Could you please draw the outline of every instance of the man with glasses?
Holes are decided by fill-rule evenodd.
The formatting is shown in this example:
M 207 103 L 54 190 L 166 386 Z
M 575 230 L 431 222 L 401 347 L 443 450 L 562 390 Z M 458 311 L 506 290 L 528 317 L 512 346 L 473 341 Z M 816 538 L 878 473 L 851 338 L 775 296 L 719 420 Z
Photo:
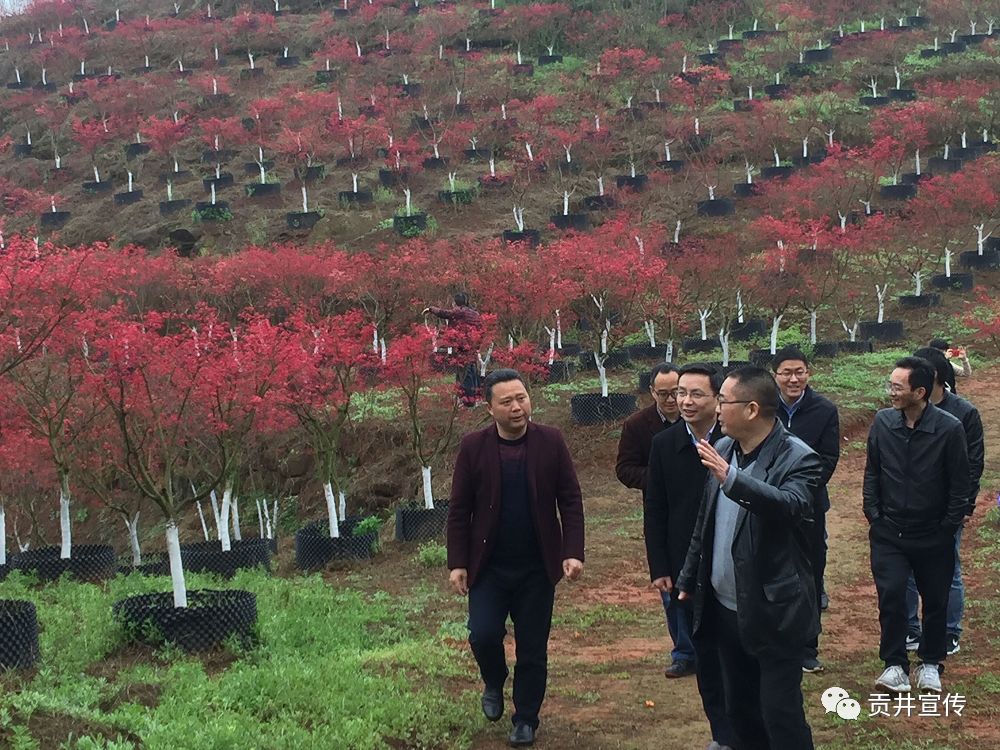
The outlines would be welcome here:
M 644 533 L 651 581 L 663 598 L 669 631 L 675 645 L 672 655 L 673 662 L 665 671 L 666 677 L 682 677 L 695 670 L 704 709 L 711 727 L 712 741 L 708 750 L 721 750 L 735 745 L 735 739 L 725 713 L 725 698 L 716 643 L 705 636 L 693 640 L 690 602 L 677 600 L 678 590 L 674 585 L 682 569 L 691 540 L 708 472 L 701 462 L 696 445 L 703 439 L 714 444 L 720 436 L 716 422 L 717 394 L 723 377 L 715 368 L 702 364 L 687 364 L 679 372 L 677 399 L 682 421 L 658 434 L 653 440 L 649 461 L 649 477 L 644 506 Z
M 831 401 L 817 393 L 809 386 L 810 372 L 807 357 L 797 347 L 787 347 L 777 351 L 772 363 L 780 394 L 778 417 L 787 429 L 802 440 L 820 456 L 823 469 L 814 493 L 813 524 L 807 528 L 810 539 L 810 555 L 820 610 L 825 609 L 825 590 L 823 582 L 827 553 L 825 514 L 831 508 L 827 485 L 837 466 L 840 454 L 840 431 L 838 410 Z M 818 657 L 818 639 L 806 645 L 802 667 L 803 671 L 809 673 L 822 672 L 824 668 Z
M 802 703 L 802 648 L 820 632 L 815 586 L 809 559 L 809 544 L 805 526 L 812 522 L 813 491 L 822 472 L 822 461 L 810 447 L 786 430 L 777 417 L 779 394 L 772 374 L 761 367 L 743 367 L 730 374 L 721 387 L 717 403 L 718 424 L 724 436 L 714 446 L 707 440 L 699 440 L 697 450 L 709 473 L 691 544 L 677 584 L 682 601 L 693 597 L 695 639 L 707 635 L 717 642 L 728 714 L 740 750 L 813 749 L 813 742 Z
M 647 469 L 652 441 L 655 435 L 680 420 L 676 396 L 678 384 L 678 366 L 668 363 L 661 363 L 651 369 L 649 391 L 653 398 L 653 404 L 637 412 L 626 419 L 623 425 L 619 443 L 616 465 L 616 476 L 622 484 L 629 488 L 645 491 L 647 483 Z
M 880 657 L 886 666 L 875 685 L 892 692 L 910 692 L 909 661 L 906 649 L 907 622 L 906 589 L 911 572 L 923 603 L 923 632 L 918 651 L 917 690 L 941 693 L 940 675 L 946 655 L 946 620 L 948 597 L 955 564 L 955 537 L 968 509 L 971 483 L 965 434 L 961 421 L 929 402 L 936 374 L 931 364 L 921 357 L 906 357 L 897 361 L 888 386 L 892 408 L 879 410 L 869 433 L 863 488 L 863 511 L 869 522 L 871 567 L 878 596 L 880 631 Z

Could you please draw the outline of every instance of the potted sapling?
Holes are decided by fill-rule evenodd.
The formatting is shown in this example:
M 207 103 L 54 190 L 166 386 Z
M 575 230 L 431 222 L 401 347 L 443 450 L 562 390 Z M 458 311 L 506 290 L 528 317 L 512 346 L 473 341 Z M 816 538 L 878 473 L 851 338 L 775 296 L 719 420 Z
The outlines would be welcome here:
M 420 234 L 426 230 L 428 225 L 428 217 L 426 213 L 414 209 L 412 202 L 412 194 L 409 186 L 403 189 L 405 202 L 404 207 L 393 216 L 393 229 L 402 236 L 414 236 Z
M 729 22 L 728 27 L 728 34 L 725 38 L 718 40 L 717 45 L 718 49 L 722 52 L 728 52 L 740 48 L 742 44 L 742 39 L 738 37 L 734 36 L 734 31 L 735 25 Z
M 478 138 L 474 135 L 468 138 L 470 148 L 463 150 L 463 155 L 470 161 L 478 161 L 484 159 L 489 159 L 493 154 L 492 149 L 478 147 Z
M 776 71 L 775 76 L 774 83 L 764 86 L 764 91 L 767 96 L 772 99 L 781 99 L 788 95 L 789 91 L 789 85 L 781 82 L 781 73 Z
M 891 99 L 887 96 L 878 94 L 878 83 L 875 77 L 871 77 L 868 84 L 871 94 L 861 96 L 859 100 L 862 105 L 871 107 L 884 106 L 890 103 Z
M 951 173 L 959 171 L 963 165 L 962 159 L 958 158 L 954 158 L 950 148 L 950 144 L 946 142 L 943 148 L 943 152 L 941 156 L 935 156 L 930 158 L 928 165 L 932 172 L 945 173 Z
M 953 29 L 950 33 L 950 40 L 940 45 L 945 54 L 961 53 L 967 49 L 967 45 L 958 39 L 958 29 Z
M 159 211 L 161 216 L 170 216 L 190 206 L 192 202 L 190 199 L 180 198 L 174 198 L 173 189 L 173 183 L 167 180 L 166 187 L 166 200 L 159 203 Z
M 636 163 L 632 157 L 629 161 L 629 173 L 625 175 L 618 175 L 616 178 L 616 184 L 619 189 L 625 188 L 638 191 L 642 190 L 648 182 L 648 175 L 637 173 Z
M 562 191 L 562 204 L 561 213 L 550 215 L 550 221 L 557 229 L 584 231 L 590 227 L 590 220 L 588 214 L 576 212 L 570 212 L 570 197 L 575 191 L 575 187 L 572 191 L 564 189 Z
M 114 194 L 114 200 L 115 204 L 120 206 L 129 205 L 139 202 L 143 197 L 143 190 L 134 188 L 133 173 L 129 170 L 127 173 L 127 191 Z
M 515 62 L 511 68 L 512 72 L 516 75 L 520 75 L 528 77 L 532 76 L 534 72 L 534 65 L 530 63 L 525 63 L 522 57 L 521 45 L 519 41 L 516 48 L 516 55 Z
M 900 175 L 900 182 L 905 183 L 918 184 L 922 181 L 930 178 L 932 175 L 922 172 L 920 151 L 919 148 L 914 151 L 914 172 L 906 172 Z
M 605 193 L 605 189 L 603 176 L 597 176 L 597 194 L 584 197 L 583 204 L 586 209 L 591 211 L 608 209 L 616 207 L 616 202 L 613 196 Z
M 925 292 L 923 283 L 927 268 L 936 258 L 936 254 L 927 249 L 926 246 L 911 246 L 902 254 L 901 265 L 913 280 L 914 287 L 912 294 L 899 295 L 898 300 L 901 306 L 911 308 L 920 308 L 935 307 L 940 304 L 940 294 L 932 292 Z
M 283 54 L 275 60 L 276 66 L 280 68 L 293 68 L 298 66 L 300 61 L 299 57 L 294 55 L 290 56 L 289 53 L 289 49 L 287 46 L 283 48 Z
M 135 141 L 129 144 L 125 147 L 125 154 L 127 159 L 130 160 L 149 153 L 151 149 L 150 145 L 142 142 L 140 131 L 136 131 L 134 135 Z
M 14 144 L 13 149 L 14 155 L 19 158 L 26 158 L 32 155 L 33 147 L 32 138 L 30 130 L 26 128 L 26 142 Z
M 947 290 L 970 291 L 974 288 L 974 273 L 953 273 L 952 262 L 954 254 L 951 249 L 950 243 L 946 243 L 942 257 L 944 268 L 944 273 L 931 276 L 931 286 L 936 289 Z
M 58 229 L 65 225 L 71 216 L 71 211 L 57 210 L 55 200 L 55 196 L 50 196 L 50 211 L 40 214 L 39 221 L 40 227 L 44 229 Z
M 540 230 L 526 228 L 524 217 L 524 206 L 515 205 L 512 210 L 512 214 L 517 228 L 516 230 L 504 230 L 502 234 L 502 239 L 507 242 L 526 242 L 532 247 L 537 246 L 540 242 L 541 235 Z
M 337 71 L 331 68 L 331 62 L 328 56 L 325 60 L 325 67 L 321 70 L 315 71 L 315 79 L 317 83 L 326 84 L 334 82 L 337 77 Z
M 20 90 L 29 88 L 27 81 L 23 80 L 19 68 L 15 67 L 14 71 L 15 73 L 15 81 L 7 83 L 7 89 L 14 90 Z
M 895 66 L 894 70 L 896 86 L 886 93 L 891 100 L 904 102 L 915 101 L 917 98 L 917 93 L 915 89 L 902 87 L 902 81 L 899 69 Z
M 360 191 L 358 181 L 359 177 L 358 173 L 352 173 L 352 189 L 349 191 L 340 191 L 338 194 L 338 199 L 341 204 L 350 205 L 370 205 L 373 201 L 373 195 L 371 191 Z
M 982 223 L 975 226 L 977 233 L 977 246 L 976 250 L 962 252 L 959 259 L 960 265 L 965 268 L 976 269 L 993 269 L 1000 268 L 1000 239 L 992 237 L 992 231 L 986 232 L 986 224 Z
M 258 157 L 256 165 L 260 180 L 258 183 L 250 183 L 245 185 L 246 195 L 253 198 L 276 196 L 281 193 L 281 183 L 275 180 L 271 181 L 268 180 L 267 167 L 269 163 L 264 158 L 262 146 L 258 146 Z
M 210 199 L 207 201 L 200 201 L 195 204 L 194 221 L 223 221 L 233 218 L 228 202 L 218 201 L 214 181 L 209 187 L 210 193 Z
M 782 162 L 777 148 L 772 146 L 774 161 L 773 166 L 764 167 L 761 172 L 762 177 L 766 179 L 784 179 L 790 176 L 794 170 L 794 166 L 790 164 Z
M 448 188 L 438 192 L 438 197 L 440 201 L 456 206 L 461 205 L 467 205 L 472 203 L 474 192 L 471 186 L 466 183 L 457 181 L 457 172 L 448 172 Z
M 832 47 L 828 46 L 824 47 L 822 40 L 817 40 L 817 47 L 804 50 L 802 54 L 802 62 L 810 64 L 819 63 L 823 63 L 831 61 L 833 57 L 832 52 Z
M 286 220 L 288 228 L 293 229 L 311 229 L 322 217 L 322 213 L 315 211 L 310 211 L 308 202 L 307 187 L 303 184 L 301 187 L 302 201 L 302 212 L 290 212 L 286 214 Z
M 748 94 L 746 99 L 733 99 L 733 108 L 735 112 L 749 112 L 753 110 L 754 106 L 754 90 L 753 85 L 748 85 L 747 89 Z
M 264 77 L 264 70 L 257 67 L 255 57 L 252 52 L 247 51 L 247 55 L 249 63 L 249 67 L 245 68 L 240 71 L 240 78 L 244 80 L 253 79 L 258 79 Z
M 753 177 L 756 167 L 745 160 L 745 169 L 746 181 L 742 183 L 734 183 L 734 195 L 738 197 L 750 197 L 759 193 L 760 189 L 759 184 L 753 181 Z
M 510 184 L 511 179 L 510 175 L 498 173 L 496 166 L 496 152 L 491 149 L 489 154 L 488 163 L 489 173 L 478 178 L 480 188 L 484 190 L 497 190 Z
M 706 185 L 708 196 L 707 200 L 698 201 L 697 206 L 697 213 L 702 216 L 717 217 L 725 216 L 731 214 L 735 210 L 735 206 L 732 200 L 727 198 L 716 198 L 715 193 L 716 185 Z
M 538 62 L 541 66 L 556 64 L 563 62 L 563 55 L 554 53 L 554 45 L 546 46 L 547 54 L 538 56 Z
M 234 177 L 232 173 L 222 171 L 221 163 L 216 163 L 213 174 L 209 177 L 202 179 L 203 187 L 206 192 L 222 189 L 227 187 L 231 187 L 234 183 Z

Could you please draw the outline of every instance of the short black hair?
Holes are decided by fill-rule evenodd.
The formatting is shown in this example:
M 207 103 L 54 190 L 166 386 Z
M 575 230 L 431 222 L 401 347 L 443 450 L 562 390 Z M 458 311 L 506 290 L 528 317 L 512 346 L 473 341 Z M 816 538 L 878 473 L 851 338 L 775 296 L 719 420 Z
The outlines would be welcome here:
M 798 346 L 791 345 L 779 349 L 773 357 L 771 362 L 771 366 L 774 372 L 777 372 L 779 366 L 786 361 L 802 361 L 808 370 L 809 362 L 806 356 Z
M 753 365 L 748 365 L 736 369 L 729 373 L 727 377 L 734 379 L 748 399 L 755 401 L 759 405 L 762 417 L 767 418 L 774 418 L 777 413 L 779 398 L 779 390 L 776 382 L 771 372 L 761 367 Z
M 453 299 L 456 306 L 460 306 L 463 307 L 468 306 L 469 302 L 468 295 L 463 292 L 458 292 L 453 295 Z
M 699 362 L 685 364 L 679 370 L 679 377 L 688 374 L 696 374 L 703 375 L 708 377 L 713 394 L 717 395 L 724 380 L 723 373 L 717 368 L 707 363 Z
M 951 348 L 949 342 L 942 338 L 932 338 L 928 343 L 928 347 L 930 347 L 941 351 L 945 351 L 950 348 Z
M 656 365 L 650 370 L 650 387 L 652 387 L 658 374 L 666 374 L 679 372 L 680 368 L 676 365 L 672 363 L 663 362 Z
M 524 379 L 520 373 L 516 370 L 511 368 L 503 368 L 491 372 L 483 381 L 483 392 L 486 403 L 490 403 L 492 399 L 492 395 L 493 387 L 500 383 L 517 380 L 527 387 Z
M 912 356 L 922 358 L 928 361 L 933 366 L 936 376 L 936 382 L 943 387 L 947 384 L 954 371 L 952 366 L 943 353 L 937 348 L 928 346 L 918 349 L 913 352 Z
M 925 391 L 924 400 L 928 402 L 935 379 L 935 368 L 931 362 L 921 357 L 913 356 L 907 356 L 896 361 L 894 367 L 898 369 L 909 369 L 908 383 L 911 389 L 923 388 Z

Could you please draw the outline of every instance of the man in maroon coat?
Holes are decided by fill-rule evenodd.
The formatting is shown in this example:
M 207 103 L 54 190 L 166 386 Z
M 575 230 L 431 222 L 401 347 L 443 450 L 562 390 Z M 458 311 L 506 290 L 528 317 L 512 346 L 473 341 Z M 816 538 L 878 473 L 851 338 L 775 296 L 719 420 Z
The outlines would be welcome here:
M 584 522 L 581 492 L 569 451 L 559 430 L 530 422 L 531 403 L 522 378 L 515 370 L 495 370 L 484 380 L 484 397 L 495 424 L 464 436 L 456 461 L 447 524 L 447 549 L 451 583 L 456 592 L 469 597 L 469 641 L 484 683 L 482 711 L 493 722 L 503 716 L 503 689 L 508 673 L 503 643 L 508 614 L 514 626 L 516 651 L 511 746 L 527 746 L 533 743 L 547 680 L 547 647 L 556 585 L 563 576 L 575 581 L 582 574 L 584 554 Z

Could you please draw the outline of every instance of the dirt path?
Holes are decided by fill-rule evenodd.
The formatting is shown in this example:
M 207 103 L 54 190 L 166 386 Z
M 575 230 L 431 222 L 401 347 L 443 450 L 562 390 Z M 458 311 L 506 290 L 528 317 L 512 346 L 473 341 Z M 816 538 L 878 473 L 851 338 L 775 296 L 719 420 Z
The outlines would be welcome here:
M 553 748 L 659 750 L 665 748 L 702 749 L 710 739 L 694 679 L 666 680 L 661 673 L 670 647 L 658 596 L 649 586 L 643 546 L 639 497 L 614 481 L 612 465 L 617 432 L 594 430 L 571 435 L 572 447 L 583 454 L 581 477 L 586 493 L 588 520 L 588 559 L 585 577 L 579 584 L 559 586 L 550 652 L 550 680 L 537 747 Z M 869 566 L 866 525 L 859 507 L 866 426 L 845 435 L 841 463 L 830 485 L 832 509 L 828 518 L 830 551 L 826 586 L 832 603 L 823 620 L 821 658 L 828 668 L 823 675 L 805 675 L 803 686 L 808 715 L 818 748 L 870 748 L 894 746 L 908 739 L 921 747 L 965 749 L 1000 746 L 995 694 L 1000 691 L 995 618 L 998 609 L 978 603 L 996 595 L 1000 574 L 984 563 L 978 529 L 993 500 L 982 499 L 962 545 L 967 589 L 966 621 L 961 653 L 949 660 L 944 690 L 964 692 L 968 702 L 963 716 L 938 719 L 921 716 L 878 717 L 852 724 L 823 713 L 819 698 L 824 689 L 837 684 L 859 697 L 865 710 L 873 682 L 879 672 L 877 606 Z M 1000 451 L 1000 400 L 989 386 L 1000 370 L 979 372 L 971 382 L 960 382 L 960 390 L 978 405 L 987 426 L 987 470 L 982 498 L 995 498 L 999 480 L 994 470 Z M 506 747 L 507 722 L 485 727 L 471 746 L 477 750 Z

